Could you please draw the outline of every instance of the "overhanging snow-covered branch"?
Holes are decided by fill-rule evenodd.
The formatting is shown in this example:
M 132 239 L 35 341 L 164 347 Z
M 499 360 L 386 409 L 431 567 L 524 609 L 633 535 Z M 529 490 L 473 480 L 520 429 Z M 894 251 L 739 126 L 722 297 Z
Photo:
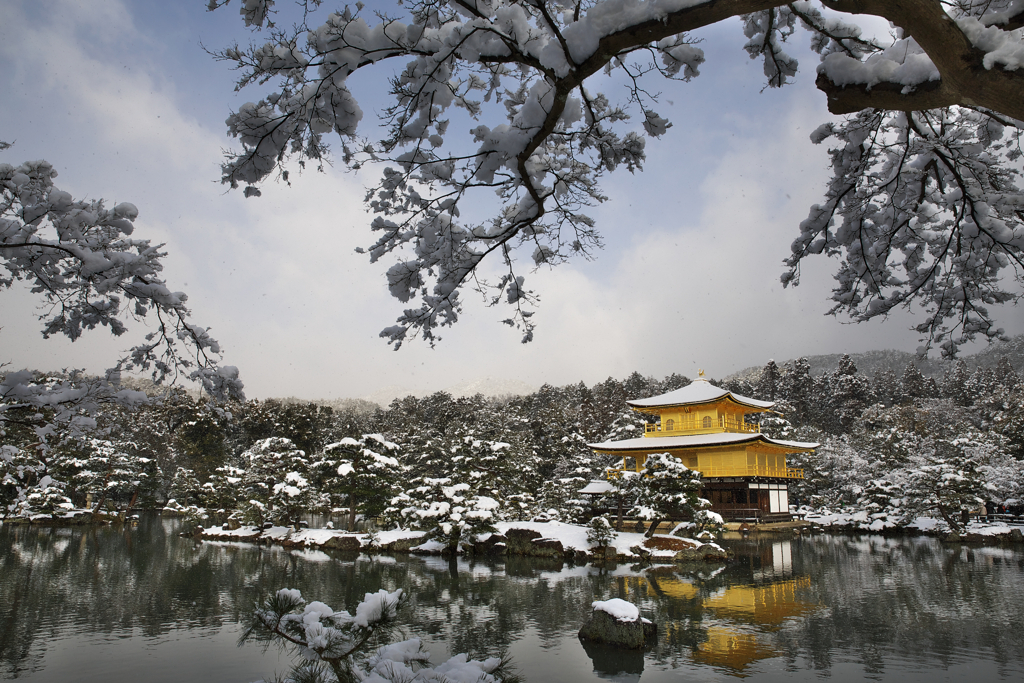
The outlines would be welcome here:
M 287 161 L 324 163 L 328 133 L 340 136 L 342 160 L 355 169 L 371 163 L 384 167 L 380 181 L 366 193 L 377 241 L 366 250 L 372 260 L 398 257 L 387 274 L 390 293 L 409 308 L 381 334 L 397 347 L 417 333 L 433 343 L 439 328 L 457 322 L 466 286 L 488 292 L 489 302 L 513 305 L 508 323 L 522 328 L 524 342 L 532 339 L 531 293 L 519 264 L 556 264 L 578 255 L 589 258 L 603 242 L 586 208 L 605 200 L 598 183 L 607 171 L 642 169 L 648 137 L 658 139 L 670 127 L 644 83 L 655 76 L 684 81 L 697 76 L 705 55 L 689 32 L 738 16 L 742 22 L 748 55 L 761 61 L 769 87 L 788 84 L 799 69 L 786 44 L 804 28 L 821 60 L 816 81 L 833 112 L 863 112 L 831 131 L 865 131 L 863 120 L 944 122 L 932 134 L 927 124 L 900 136 L 890 124 L 872 128 L 893 135 L 876 141 L 884 156 L 854 150 L 870 138 L 855 139 L 838 166 L 824 208 L 815 207 L 796 244 L 784 282 L 796 284 L 799 261 L 813 252 L 848 257 L 837 276 L 836 309 L 865 320 L 918 300 L 931 311 L 921 329 L 948 353 L 977 334 L 998 335 L 985 305 L 1020 298 L 1000 285 L 1005 267 L 1021 272 L 1021 194 L 1018 185 L 1020 120 L 1024 118 L 1023 0 L 777 2 L 769 0 L 423 0 L 402 4 L 402 18 L 379 12 L 373 22 L 363 18 L 363 5 L 330 14 L 320 26 L 309 25 L 318 2 L 308 2 L 295 30 L 282 30 L 272 23 L 274 2 L 252 0 L 241 7 L 247 24 L 265 27 L 269 42 L 217 53 L 240 69 L 239 87 L 272 83 L 271 93 L 231 115 L 227 126 L 243 147 L 223 164 L 223 181 L 254 196 L 260 183 L 276 174 L 288 179 Z M 827 223 L 856 204 L 878 217 L 874 202 L 892 206 L 891 185 L 917 184 L 918 198 L 898 201 L 897 214 L 932 226 L 921 248 L 932 256 L 924 271 L 915 258 L 889 258 L 905 251 L 909 222 L 845 223 L 852 237 L 827 238 Z M 393 104 L 381 114 L 389 132 L 383 141 L 369 142 L 355 136 L 363 114 L 347 83 L 357 69 L 401 59 L 389 86 Z M 626 75 L 630 96 L 621 106 L 586 86 L 594 74 L 617 71 Z M 867 38 L 849 15 L 883 16 L 897 27 L 893 37 Z M 885 156 L 908 174 L 941 168 L 914 181 L 900 177 L 879 182 Z M 449 133 L 454 108 L 478 122 L 467 137 Z M 867 296 L 848 293 L 850 281 L 886 283 L 900 294 L 882 299 L 884 286 L 874 285 Z M 963 199 L 938 200 L 928 192 L 943 192 L 958 178 Z M 997 221 L 1006 230 L 968 228 L 962 208 L 969 205 L 971 226 Z M 494 260 L 502 275 L 485 281 L 484 266 Z M 930 157 L 929 145 L 959 150 Z M 986 257 L 960 259 L 965 250 Z M 939 249 L 942 238 L 957 248 Z M 898 117 L 884 112 L 922 112 Z
M 47 161 L 32 161 L 20 165 L 0 164 L 0 288 L 9 288 L 17 281 L 26 281 L 48 309 L 41 317 L 44 337 L 61 334 L 74 342 L 84 331 L 106 326 L 115 336 L 126 332 L 125 319 L 156 319 L 155 329 L 101 378 L 87 378 L 76 372 L 61 378 L 40 378 L 27 371 L 9 372 L 0 377 L 0 424 L 14 420 L 38 426 L 42 437 L 53 421 L 75 425 L 88 420 L 90 408 L 105 402 L 132 406 L 146 399 L 145 395 L 119 386 L 122 370 L 148 371 L 158 383 L 184 373 L 217 398 L 242 395 L 236 367 L 218 366 L 220 347 L 206 329 L 191 322 L 185 293 L 171 291 L 161 277 L 163 247 L 133 236 L 138 209 L 127 201 L 108 209 L 102 201 L 79 201 L 53 184 L 56 172 Z

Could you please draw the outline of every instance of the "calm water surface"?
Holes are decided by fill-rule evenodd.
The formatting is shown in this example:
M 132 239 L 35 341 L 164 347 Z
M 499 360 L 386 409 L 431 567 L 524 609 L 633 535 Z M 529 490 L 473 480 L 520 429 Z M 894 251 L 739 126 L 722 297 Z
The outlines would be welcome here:
M 199 543 L 176 536 L 177 522 L 153 516 L 134 529 L 34 529 L 0 526 L 0 677 L 33 681 L 245 683 L 289 669 L 288 653 L 236 645 L 239 618 L 260 594 L 290 586 L 337 609 L 354 607 L 364 592 L 402 587 L 412 596 L 401 617 L 409 635 L 422 636 L 437 662 L 458 651 L 486 657 L 507 650 L 527 681 L 727 681 L 742 677 L 757 683 L 776 681 L 953 681 L 1024 680 L 1024 553 L 1011 549 L 947 547 L 931 539 L 888 539 L 878 536 L 743 540 L 726 542 L 738 557 L 734 563 L 685 571 L 674 567 L 651 570 L 578 568 L 522 559 L 451 563 L 437 558 L 368 556 L 223 543 Z M 661 627 L 657 645 L 645 653 L 627 653 L 582 646 L 575 636 L 595 599 L 629 599 Z

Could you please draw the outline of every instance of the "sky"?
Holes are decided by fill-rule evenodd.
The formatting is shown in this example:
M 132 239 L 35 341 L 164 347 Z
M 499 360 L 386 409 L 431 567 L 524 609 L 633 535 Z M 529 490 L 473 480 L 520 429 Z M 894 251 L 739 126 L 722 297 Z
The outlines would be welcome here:
M 521 334 L 499 323 L 509 312 L 487 307 L 469 291 L 461 319 L 434 347 L 415 339 L 395 352 L 378 336 L 402 311 L 385 287 L 388 262 L 372 263 L 354 250 L 374 243 L 362 197 L 376 176 L 337 166 L 263 186 L 263 197 L 247 199 L 219 183 L 223 150 L 237 147 L 223 123 L 230 112 L 262 95 L 257 89 L 234 92 L 234 72 L 204 51 L 254 40 L 237 15 L 238 2 L 210 14 L 204 0 L 47 0 L 6 0 L 0 6 L 0 140 L 14 143 L 0 162 L 47 159 L 60 171 L 55 183 L 75 197 L 134 202 L 140 211 L 135 234 L 166 245 L 165 276 L 171 289 L 187 292 L 194 321 L 208 328 L 224 349 L 224 364 L 238 366 L 249 398 L 297 396 L 306 399 L 356 398 L 408 391 L 423 394 L 488 377 L 535 387 L 622 378 L 634 371 L 660 378 L 670 374 L 724 376 L 743 368 L 807 355 L 891 348 L 912 351 L 920 344 L 910 312 L 855 325 L 827 315 L 835 261 L 821 257 L 805 264 L 799 288 L 781 288 L 782 262 L 810 205 L 821 200 L 828 176 L 827 149 L 809 142 L 810 131 L 831 118 L 813 82 L 815 59 L 799 31 L 792 48 L 803 68 L 794 85 L 766 91 L 760 65 L 747 57 L 739 21 L 726 22 L 698 33 L 708 60 L 691 83 L 660 82 L 660 113 L 674 124 L 662 138 L 648 141 L 644 172 L 615 171 L 602 181 L 609 200 L 591 211 L 606 245 L 594 258 L 530 272 L 526 250 L 520 267 L 541 299 L 534 342 L 521 345 Z M 0 293 L 0 362 L 14 368 L 103 370 L 146 333 L 138 323 L 120 338 L 98 329 L 74 342 L 41 339 L 37 298 L 22 286 Z M 381 86 L 398 66 L 383 64 L 351 81 L 369 127 L 388 101 Z M 1008 334 L 1024 333 L 1020 309 L 1003 306 L 995 315 Z M 621 82 L 599 76 L 589 87 L 624 102 Z

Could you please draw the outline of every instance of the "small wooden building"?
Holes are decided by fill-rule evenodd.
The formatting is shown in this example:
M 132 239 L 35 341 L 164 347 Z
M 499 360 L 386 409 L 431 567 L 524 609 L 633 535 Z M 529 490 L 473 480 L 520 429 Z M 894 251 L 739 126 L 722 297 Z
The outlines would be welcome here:
M 713 510 L 728 520 L 772 520 L 789 519 L 789 480 L 803 478 L 803 470 L 787 467 L 787 454 L 812 451 L 818 444 L 773 439 L 761 434 L 759 424 L 749 421 L 747 416 L 770 411 L 774 404 L 735 394 L 711 384 L 702 375 L 686 387 L 658 396 L 626 402 L 632 409 L 654 417 L 653 421 L 646 423 L 643 437 L 589 444 L 596 453 L 622 456 L 622 471 L 642 471 L 647 456 L 657 453 L 668 453 L 678 458 L 689 468 L 701 472 L 703 484 L 702 496 L 711 501 Z

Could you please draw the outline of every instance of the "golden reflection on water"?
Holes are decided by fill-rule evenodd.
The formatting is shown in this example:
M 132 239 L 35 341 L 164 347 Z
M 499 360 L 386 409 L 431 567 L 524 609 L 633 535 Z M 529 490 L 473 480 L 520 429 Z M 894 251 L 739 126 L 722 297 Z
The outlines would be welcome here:
M 751 583 L 709 589 L 700 585 L 693 579 L 670 570 L 654 570 L 639 578 L 637 589 L 654 599 L 697 601 L 701 617 L 702 640 L 690 651 L 694 662 L 716 667 L 733 676 L 746 677 L 745 670 L 756 661 L 781 655 L 773 643 L 773 634 L 788 620 L 802 618 L 821 607 L 801 597 L 811 585 L 811 577 L 793 575 L 790 541 L 782 541 L 764 545 L 759 554 L 759 567 L 753 570 Z M 676 621 L 662 625 L 670 639 L 685 627 Z

